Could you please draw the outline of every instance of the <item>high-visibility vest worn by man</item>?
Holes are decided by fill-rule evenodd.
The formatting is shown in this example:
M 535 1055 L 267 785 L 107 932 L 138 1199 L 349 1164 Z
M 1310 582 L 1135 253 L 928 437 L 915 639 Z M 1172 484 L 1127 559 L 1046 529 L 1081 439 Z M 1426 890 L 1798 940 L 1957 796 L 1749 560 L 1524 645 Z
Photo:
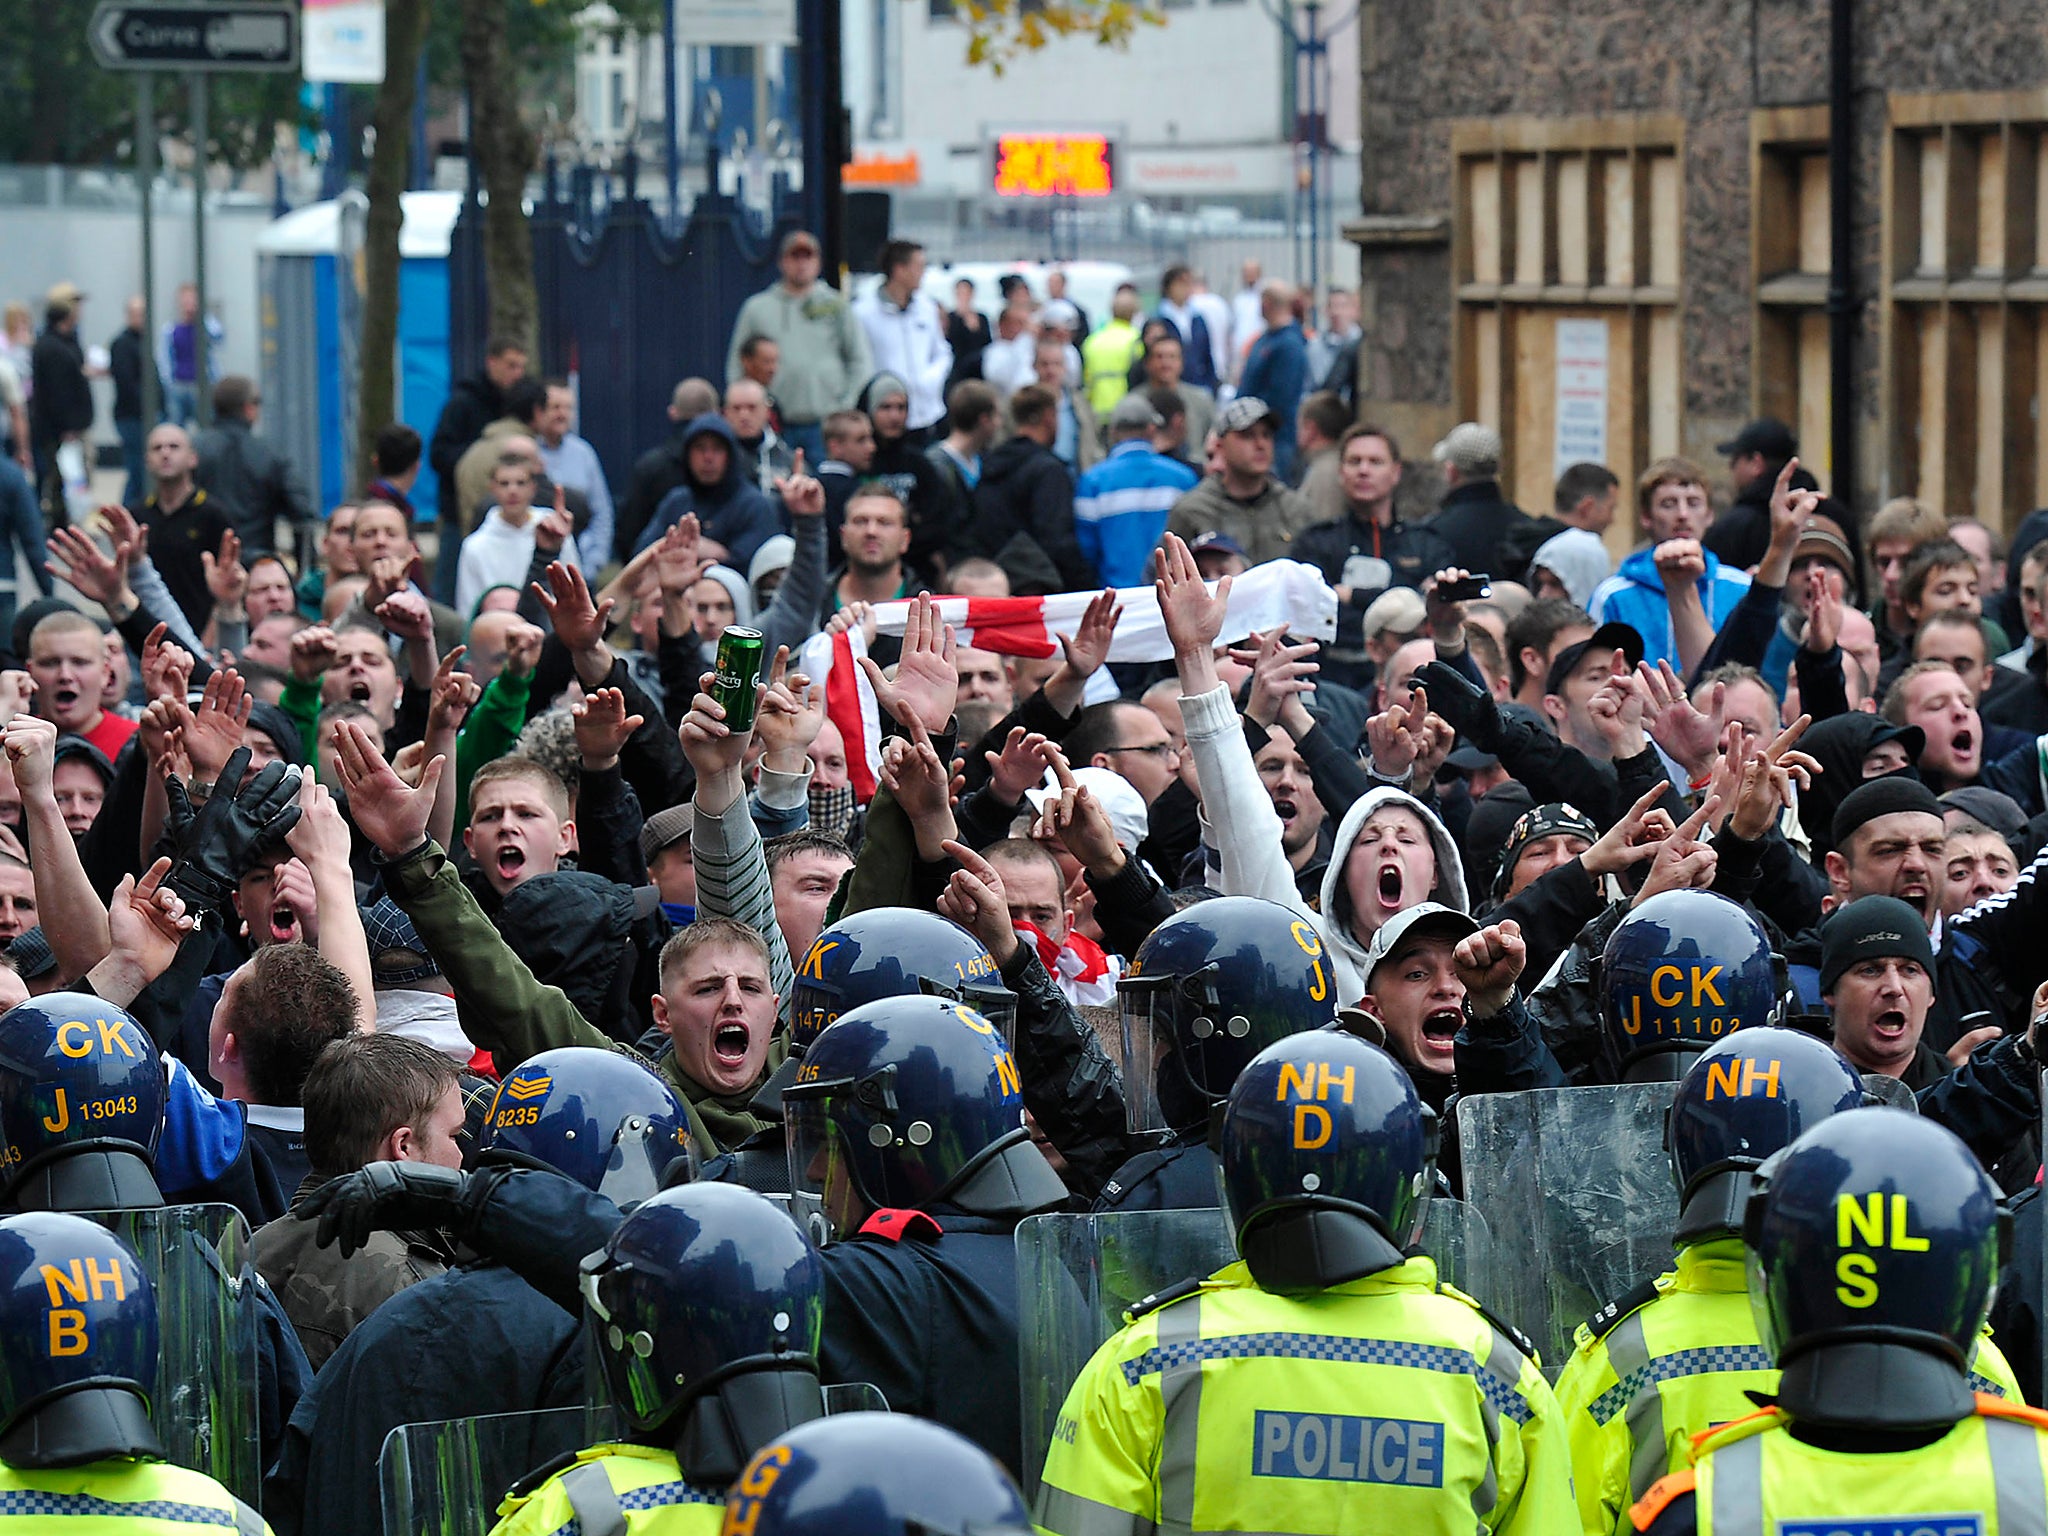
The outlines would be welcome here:
M 1821 1120 L 1865 1103 L 1855 1071 L 1827 1043 L 1792 1029 L 1743 1028 L 1695 1060 L 1677 1089 L 1667 1122 L 1667 1147 L 1681 1198 L 1675 1269 L 1611 1302 L 1578 1330 L 1576 1351 L 1557 1380 L 1556 1393 L 1571 1443 L 1574 1487 L 1586 1536 L 1612 1536 L 1629 1530 L 1629 1509 L 1658 1479 L 1689 1464 L 1688 1448 L 1694 1435 L 1755 1412 L 1754 1393 L 1771 1393 L 1779 1383 L 1776 1365 L 1762 1345 L 1746 1292 L 1740 1226 L 1755 1167 Z M 1977 1341 L 1972 1386 L 2018 1402 L 2021 1397 L 2008 1365 L 1987 1336 Z
M 158 1373 L 159 1321 L 155 1291 L 130 1249 L 116 1235 L 83 1217 L 47 1211 L 0 1218 L 0 1345 L 7 1363 L 0 1375 L 0 1532 L 121 1531 L 126 1536 L 199 1536 L 210 1531 L 241 1536 L 268 1536 L 269 1528 L 258 1514 L 205 1474 L 168 1463 L 151 1420 L 146 1392 Z
M 623 1532 L 628 1536 L 715 1536 L 723 1520 L 725 1492 L 755 1452 L 779 1435 L 824 1413 L 816 1359 L 824 1306 L 823 1275 L 816 1251 L 783 1209 L 751 1190 L 717 1183 L 684 1185 L 655 1195 L 628 1214 L 601 1251 L 583 1263 L 584 1298 L 609 1397 L 629 1425 L 628 1441 L 596 1446 L 530 1474 L 505 1500 L 492 1536 L 549 1536 L 566 1530 Z
M 1567 1451 L 1557 1407 L 1530 1351 L 1465 1298 L 1440 1286 L 1430 1259 L 1410 1256 L 1433 1172 L 1436 1122 L 1393 1057 L 1357 1037 L 1325 1029 L 1296 1035 L 1265 1049 L 1239 1074 L 1224 1111 L 1221 1158 L 1226 1206 L 1242 1262 L 1147 1302 L 1092 1359 L 1066 1397 L 1043 1474 L 1034 1523 L 1054 1536 L 1141 1536 L 1149 1532 L 1435 1533 L 1560 1533 L 1573 1527 Z
M 1999 1266 L 2004 1216 L 1995 1186 L 1959 1138 L 1931 1121 L 1891 1108 L 1862 1108 L 1831 1116 L 1757 1171 L 1744 1220 L 1751 1297 L 1763 1315 L 1763 1343 L 1781 1368 L 1774 1406 L 1696 1437 L 1693 1468 L 1661 1479 L 1630 1513 L 1634 1530 L 1656 1536 L 1789 1536 L 1808 1531 L 2003 1536 L 2048 1528 L 2048 1414 L 1970 1390 L 1965 1356 L 1981 1330 Z

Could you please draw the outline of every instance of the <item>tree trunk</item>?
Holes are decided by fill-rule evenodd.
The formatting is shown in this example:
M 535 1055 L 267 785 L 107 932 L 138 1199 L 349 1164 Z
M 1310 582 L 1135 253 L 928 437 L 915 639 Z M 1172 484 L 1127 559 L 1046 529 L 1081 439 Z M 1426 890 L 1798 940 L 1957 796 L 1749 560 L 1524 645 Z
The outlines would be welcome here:
M 427 31 L 428 0 L 386 0 L 386 75 L 378 88 L 373 111 L 375 142 L 366 180 L 365 289 L 361 323 L 360 378 L 358 395 L 359 471 L 349 488 L 352 495 L 374 475 L 371 453 L 376 434 L 395 418 L 396 329 L 399 313 L 401 195 L 407 186 L 419 58 Z
M 526 180 L 536 163 L 538 140 L 522 121 L 506 36 L 508 0 L 462 0 L 461 58 L 470 100 L 470 150 L 488 201 L 485 212 L 485 255 L 490 337 L 517 340 L 538 363 L 537 310 L 530 227 L 522 204 Z

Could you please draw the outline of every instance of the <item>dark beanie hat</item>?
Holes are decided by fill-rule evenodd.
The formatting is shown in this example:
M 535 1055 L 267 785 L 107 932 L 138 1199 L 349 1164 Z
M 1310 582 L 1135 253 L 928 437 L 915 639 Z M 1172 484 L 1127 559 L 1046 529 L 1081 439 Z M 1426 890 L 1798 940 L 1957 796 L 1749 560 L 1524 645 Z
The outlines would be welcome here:
M 257 700 L 251 706 L 249 725 L 270 738 L 284 761 L 302 766 L 307 759 L 299 725 L 280 706 Z
M 1822 993 L 1829 991 L 1844 972 L 1862 960 L 1899 957 L 1917 961 L 1932 976 L 1935 961 L 1924 917 L 1906 902 L 1890 896 L 1870 896 L 1856 900 L 1837 910 L 1821 928 L 1822 955 L 1819 978 Z
M 1901 812 L 1918 811 L 1940 818 L 1943 807 L 1932 791 L 1919 780 L 1899 775 L 1889 775 L 1865 782 L 1844 798 L 1837 810 L 1832 827 L 1832 841 L 1836 850 L 1845 847 L 1848 840 L 1860 827 L 1877 818 Z

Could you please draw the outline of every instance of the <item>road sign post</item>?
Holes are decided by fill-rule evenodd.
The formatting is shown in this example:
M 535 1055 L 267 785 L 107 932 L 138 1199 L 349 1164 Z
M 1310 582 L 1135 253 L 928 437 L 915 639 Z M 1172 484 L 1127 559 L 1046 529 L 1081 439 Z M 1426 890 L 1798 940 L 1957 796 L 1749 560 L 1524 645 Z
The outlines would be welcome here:
M 142 202 L 145 312 L 153 308 L 149 186 L 154 174 L 154 126 L 148 72 L 178 72 L 188 74 L 194 142 L 194 272 L 199 304 L 194 341 L 197 414 L 202 426 L 211 419 L 206 299 L 205 195 L 208 176 L 209 75 L 224 72 L 287 72 L 299 69 L 299 11 L 295 5 L 252 0 L 201 5 L 148 3 L 144 0 L 102 0 L 94 9 L 88 32 L 88 45 L 101 68 L 145 72 L 138 95 L 137 156 Z M 154 335 L 144 334 L 145 352 L 153 350 Z M 145 384 L 145 408 L 152 393 Z M 145 360 L 145 380 L 153 365 Z
M 103 0 L 94 8 L 88 40 L 95 59 L 104 69 L 225 72 L 279 72 L 297 70 L 299 63 L 299 15 L 296 7 L 258 1 L 197 5 L 139 3 L 135 0 Z

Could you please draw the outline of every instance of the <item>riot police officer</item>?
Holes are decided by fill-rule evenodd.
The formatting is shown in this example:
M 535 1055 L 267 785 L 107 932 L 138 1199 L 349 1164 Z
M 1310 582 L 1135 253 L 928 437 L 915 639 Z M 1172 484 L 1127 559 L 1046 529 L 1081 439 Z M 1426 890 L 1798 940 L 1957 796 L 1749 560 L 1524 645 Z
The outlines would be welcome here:
M 1004 986 L 996 963 L 979 940 L 960 926 L 933 912 L 884 906 L 849 915 L 823 929 L 797 966 L 790 1004 L 785 1056 L 755 1096 L 754 1106 L 764 1113 L 780 1116 L 782 1091 L 795 1080 L 804 1055 L 820 1032 L 848 1010 L 889 997 L 922 995 L 948 997 L 967 1004 L 997 1025 L 1007 1039 L 1014 1036 L 1018 999 Z M 780 1126 L 760 1132 L 705 1166 L 701 1178 L 736 1182 L 767 1193 L 786 1194 L 787 1155 Z
M 845 1013 L 811 1045 L 796 1083 L 784 1091 L 792 1191 L 800 1207 L 827 1224 L 831 1241 L 824 1250 L 827 1326 L 820 1354 L 825 1380 L 875 1384 L 893 1408 L 948 1424 L 1011 1467 L 1021 1464 L 1017 1275 L 1014 1229 L 1021 1218 L 1065 1203 L 1067 1191 L 1028 1134 L 1016 1064 L 993 1024 L 963 1004 L 929 997 L 895 997 Z
M 967 1439 L 936 1424 L 899 1414 L 857 1413 L 816 1420 L 795 1429 L 761 1449 L 727 1495 L 720 1536 L 1029 1536 L 1030 1526 L 1020 1493 L 1001 1465 Z
M 697 1184 L 661 1192 L 636 1208 L 583 1267 L 585 1303 L 610 1402 L 630 1427 L 625 1442 L 598 1445 L 540 1469 L 512 1488 L 493 1536 L 540 1536 L 577 1525 L 585 1532 L 602 1531 L 607 1512 L 624 1510 L 624 1532 L 714 1534 L 722 1518 L 725 1491 L 757 1448 L 824 1412 L 816 1358 L 823 1308 L 823 1281 L 817 1253 L 785 1213 L 759 1194 L 730 1185 Z
M 125 1008 L 89 993 L 57 991 L 22 1003 L 0 1015 L 0 1209 L 96 1212 L 156 1212 L 166 1207 L 155 1176 L 155 1157 L 166 1133 L 168 1088 L 163 1060 L 149 1035 Z M 212 1390 L 203 1409 L 194 1393 L 187 1419 L 159 1417 L 159 1429 L 177 1443 L 181 1425 L 214 1446 L 217 1469 L 235 1459 L 226 1448 L 247 1436 L 246 1467 L 239 1491 L 255 1496 L 261 1467 L 275 1460 L 288 1418 L 312 1379 L 313 1370 L 277 1296 L 249 1263 L 236 1275 L 223 1268 L 223 1253 L 247 1246 L 220 1241 L 244 1219 L 226 1207 L 186 1207 L 193 1231 L 168 1214 L 153 1228 L 148 1257 L 162 1280 L 176 1274 L 179 1290 L 210 1299 L 217 1284 L 254 1311 L 257 1424 L 229 1420 L 232 1409 L 248 1401 L 247 1358 L 233 1346 L 205 1351 Z M 216 1323 L 238 1309 L 204 1300 L 199 1308 Z M 173 1125 L 169 1135 L 190 1134 L 190 1127 Z
M 58 992 L 18 1004 L 0 1016 L 0 1204 L 19 1210 L 123 1210 L 159 1207 L 164 1203 L 154 1176 L 154 1157 L 165 1118 L 165 1074 L 156 1045 L 124 1009 L 86 993 Z
M 82 1518 L 85 1528 L 166 1535 L 208 1528 L 241 1536 L 267 1536 L 269 1529 L 257 1513 L 208 1476 L 168 1462 L 150 1414 L 150 1393 L 158 1378 L 159 1322 L 155 1292 L 132 1250 L 115 1235 L 80 1216 L 38 1211 L 0 1219 L 0 1333 L 7 1367 L 0 1371 L 0 1531 L 52 1532 Z
M 1780 1022 L 1787 995 L 1778 980 L 1769 940 L 1753 913 L 1725 897 L 1699 890 L 1673 890 L 1642 900 L 1614 924 L 1589 975 L 1581 980 L 1568 976 L 1570 958 L 1525 1001 L 1511 984 L 1521 975 L 1518 963 L 1502 988 L 1473 988 L 1468 1023 L 1458 1037 L 1456 1065 L 1460 1089 L 1468 1095 L 1572 1084 L 1678 1082 L 1697 1056 L 1736 1029 Z
M 1440 1285 L 1431 1259 L 1413 1255 L 1433 1176 L 1436 1122 L 1397 1061 L 1378 1047 L 1342 1031 L 1310 1031 L 1268 1046 L 1237 1077 L 1223 1114 L 1221 1166 L 1225 1208 L 1242 1262 L 1148 1298 L 1081 1372 L 1063 1406 L 1041 1481 L 1034 1523 L 1054 1536 L 1141 1536 L 1154 1530 L 1277 1531 L 1319 1536 L 1363 1530 L 1472 1530 L 1553 1535 L 1572 1523 L 1567 1444 L 1556 1404 L 1530 1352 L 1467 1297 Z
M 1575 1352 L 1558 1379 L 1556 1393 L 1571 1438 L 1575 1491 L 1586 1536 L 1614 1536 L 1628 1529 L 1628 1509 L 1657 1479 L 1682 1465 L 1692 1435 L 1753 1411 L 1752 1393 L 1769 1393 L 1777 1384 L 1776 1366 L 1761 1345 L 1745 1291 L 1741 1226 L 1756 1167 L 1812 1126 L 1865 1103 L 1861 1081 L 1827 1043 L 1788 1028 L 1743 1029 L 1696 1059 L 1678 1088 L 1666 1120 L 1666 1147 L 1681 1200 L 1674 1268 L 1609 1303 L 1577 1330 Z M 2019 1398 L 2004 1360 L 1985 1338 L 1974 1363 L 1981 1389 Z
M 1337 1017 L 1335 973 L 1315 927 L 1285 906 L 1253 897 L 1226 897 L 1198 903 L 1161 923 L 1146 939 L 1116 986 L 1125 1039 L 1123 1089 L 1129 1130 L 1162 1143 L 1138 1152 L 1106 1183 L 1096 1208 L 1126 1210 L 1200 1208 L 1216 1204 L 1215 1158 L 1209 1143 L 1210 1121 L 1244 1066 L 1267 1046 L 1295 1032 L 1330 1023 Z
M 949 998 L 899 996 L 855 1008 L 822 1031 L 806 1053 L 797 1082 L 783 1092 L 793 1200 L 828 1243 L 820 1252 L 826 1287 L 826 1329 L 820 1345 L 821 1376 L 829 1383 L 872 1383 L 896 1411 L 929 1417 L 958 1429 L 1010 1466 L 1021 1462 L 1016 1225 L 1022 1217 L 1063 1204 L 1067 1192 L 1025 1129 L 1016 1064 L 992 1022 Z M 323 1220 L 322 1241 L 375 1227 L 447 1225 L 474 1247 L 497 1257 L 547 1296 L 573 1305 L 579 1256 L 602 1245 L 621 1218 L 607 1194 L 540 1172 L 513 1170 L 498 1176 L 415 1173 L 420 1164 L 380 1165 L 349 1175 L 311 1197 Z
M 327 1362 L 292 1417 L 281 1458 L 266 1484 L 266 1510 L 282 1532 L 354 1532 L 362 1511 L 377 1507 L 377 1457 L 388 1430 L 405 1423 L 465 1417 L 485 1403 L 500 1411 L 581 1404 L 584 1388 L 574 1283 L 550 1301 L 501 1264 L 461 1266 L 404 1290 L 365 1319 Z M 475 1174 L 418 1163 L 378 1163 L 336 1182 L 359 1191 L 384 1191 L 405 1226 L 446 1224 L 460 1233 L 496 1182 L 524 1170 L 545 1170 L 539 1188 L 605 1195 L 606 1222 L 578 1224 L 579 1206 L 554 1198 L 540 1217 L 546 1243 L 566 1254 L 570 1265 L 603 1246 L 624 1207 L 653 1196 L 672 1162 L 687 1155 L 688 1113 L 669 1085 L 638 1061 L 611 1051 L 569 1046 L 534 1055 L 504 1078 L 491 1105 Z M 505 1475 L 504 1484 L 545 1457 L 533 1455 Z
M 2039 1528 L 2048 1498 L 2048 1414 L 1971 1389 L 1967 1359 L 1986 1317 L 2006 1231 L 1997 1189 L 1958 1137 L 1928 1120 L 1891 1108 L 1863 1108 L 1829 1117 L 1759 1169 L 1745 1211 L 1749 1296 L 1760 1317 L 1763 1344 L 1782 1371 L 1772 1406 L 1696 1437 L 1693 1468 L 1661 1479 L 1630 1514 L 1635 1529 L 1659 1536 L 1823 1529 L 1979 1531 L 1995 1523 L 2001 1533 Z

